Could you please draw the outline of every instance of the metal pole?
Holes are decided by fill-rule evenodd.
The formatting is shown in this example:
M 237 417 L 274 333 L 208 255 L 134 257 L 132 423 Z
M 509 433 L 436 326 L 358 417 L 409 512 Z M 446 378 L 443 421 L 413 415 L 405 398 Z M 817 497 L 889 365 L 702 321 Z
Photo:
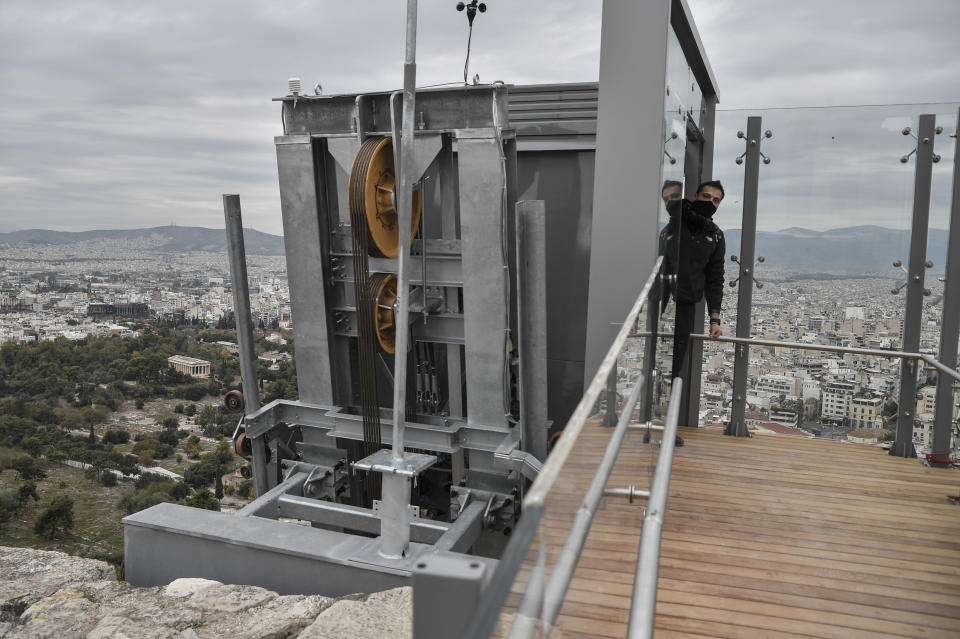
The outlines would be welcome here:
M 688 426 L 697 425 L 699 420 L 700 399 L 700 390 L 703 360 L 703 342 L 691 340 L 688 344 L 689 363 L 687 369 L 685 390 L 680 417 L 680 423 Z M 700 122 L 703 139 L 700 155 L 699 176 L 693 180 L 696 184 L 688 182 L 687 191 L 688 195 L 702 182 L 711 180 L 713 172 L 715 118 L 717 99 L 717 95 L 703 95 L 703 109 Z M 704 327 L 705 309 L 705 301 L 702 300 L 696 304 L 693 332 L 702 332 Z
M 907 283 L 907 291 L 904 315 L 902 348 L 906 351 L 919 352 L 921 329 L 927 240 L 934 140 L 935 115 L 925 114 L 919 117 L 911 238 Z M 889 454 L 904 457 L 915 457 L 915 452 L 912 440 L 917 387 L 918 366 L 915 360 L 904 360 L 901 364 L 900 389 L 896 438 Z
M 736 337 L 749 338 L 751 333 L 751 321 L 756 225 L 762 117 L 757 116 L 748 117 L 746 141 L 747 145 L 746 152 L 743 199 L 738 299 L 736 325 Z M 740 437 L 750 437 L 745 421 L 746 396 L 749 359 L 749 345 L 741 344 L 735 348 L 733 399 L 731 411 L 731 420 L 724 434 Z
M 949 234 L 945 272 L 939 358 L 940 364 L 955 370 L 957 363 L 958 337 L 960 333 L 960 113 L 958 113 L 954 160 L 953 185 Z M 953 422 L 953 378 L 942 373 L 938 375 L 935 404 L 935 418 L 931 452 L 943 454 L 950 452 L 951 427 Z
M 666 295 L 666 288 L 663 283 L 661 274 L 658 272 L 656 281 L 653 286 L 657 287 L 657 294 L 646 301 L 646 327 L 648 336 L 644 351 L 644 370 L 652 373 L 646 376 L 644 394 L 642 405 L 643 409 L 641 416 L 644 421 L 650 422 L 653 416 L 654 406 L 654 386 L 660 382 L 660 376 L 656 374 L 658 363 L 657 359 L 658 345 L 659 318 L 662 296 Z M 616 362 L 614 362 L 614 370 L 616 367 Z
M 515 209 L 518 317 L 519 337 L 519 379 L 520 415 L 523 432 L 523 449 L 543 462 L 547 457 L 547 414 L 546 287 L 546 263 L 545 204 L 543 200 L 517 202 Z
M 606 409 L 604 413 L 603 425 L 606 427 L 614 427 L 617 423 L 617 387 L 618 365 L 615 363 L 611 370 L 607 380 L 605 395 L 605 401 Z
M 409 237 L 412 215 L 412 175 L 415 165 L 413 136 L 415 107 L 417 0 L 408 0 L 407 6 L 403 99 L 402 134 L 400 141 L 399 189 L 397 193 L 398 227 L 397 299 L 395 309 L 395 356 L 392 437 L 392 459 L 398 463 L 403 461 L 404 453 L 405 404 L 407 385 L 407 359 L 409 328 Z M 380 553 L 389 557 L 402 557 L 409 545 L 409 509 L 411 487 L 409 478 L 398 473 L 384 473 L 382 480 L 382 498 L 381 509 L 382 519 Z
M 705 334 L 691 334 L 691 340 L 707 340 L 730 343 L 795 349 L 800 350 L 810 350 L 827 352 L 848 353 L 878 357 L 891 357 L 911 359 L 924 359 L 922 354 L 914 352 L 836 346 L 823 344 L 816 344 L 792 342 L 754 338 L 746 338 L 722 336 L 717 338 L 712 338 Z M 930 363 L 936 367 L 935 362 Z
M 558 556 L 545 591 L 543 607 L 543 636 L 549 636 L 563 603 L 564 598 L 575 571 L 594 516 L 600 502 L 629 426 L 634 407 L 645 387 L 644 379 L 642 375 L 633 388 L 625 404 L 619 420 L 607 446 L 603 457 L 578 509 L 566 540 Z
M 248 416 L 259 410 L 260 406 L 255 365 L 253 331 L 250 309 L 249 291 L 239 194 L 223 194 L 223 200 L 228 253 L 233 286 L 234 310 L 241 368 L 242 388 L 244 400 L 244 414 Z M 266 452 L 261 438 L 251 440 L 253 456 L 253 478 L 256 497 L 262 496 L 268 489 L 268 482 L 266 466 Z
M 679 415 L 683 381 L 681 377 L 674 380 L 658 459 L 652 482 L 641 534 L 627 636 L 632 639 L 653 637 L 656 601 L 661 533 L 666 507 Z

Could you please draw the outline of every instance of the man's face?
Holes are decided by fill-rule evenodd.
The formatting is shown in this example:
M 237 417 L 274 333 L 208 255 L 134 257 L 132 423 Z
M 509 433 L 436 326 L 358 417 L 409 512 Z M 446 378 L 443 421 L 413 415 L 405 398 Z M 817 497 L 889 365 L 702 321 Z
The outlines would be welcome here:
M 723 194 L 718 188 L 710 186 L 704 186 L 697 194 L 695 199 L 699 201 L 704 201 L 711 202 L 715 208 L 718 208 L 723 198 Z
M 668 187 L 662 191 L 662 197 L 665 204 L 671 201 L 680 200 L 682 196 L 681 189 L 680 185 L 673 185 Z

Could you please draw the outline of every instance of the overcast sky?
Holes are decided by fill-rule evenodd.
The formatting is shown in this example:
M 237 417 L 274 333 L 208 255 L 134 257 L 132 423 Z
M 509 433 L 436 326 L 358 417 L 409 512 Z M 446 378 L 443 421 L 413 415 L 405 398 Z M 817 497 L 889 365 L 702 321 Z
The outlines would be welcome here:
M 241 193 L 246 226 L 281 233 L 273 137 L 281 133 L 279 106 L 269 99 L 285 94 L 288 76 L 301 76 L 305 89 L 321 82 L 325 94 L 390 89 L 401 85 L 404 2 L 380 0 L 271 2 L 223 0 L 143 2 L 64 0 L 0 0 L 0 232 L 36 227 L 64 230 L 147 227 L 171 223 L 223 228 L 221 193 Z M 688 0 L 720 87 L 721 109 L 933 102 L 950 103 L 960 100 L 960 0 L 804 0 Z M 877 194 L 861 176 L 870 167 L 890 208 L 888 225 L 898 226 L 904 197 L 909 205 L 912 166 L 895 161 L 911 145 L 897 133 L 896 117 L 919 111 L 897 108 L 866 113 L 830 110 L 819 112 L 834 119 L 811 137 L 816 112 L 769 114 L 776 137 L 765 145 L 774 162 L 761 196 L 779 202 L 766 220 L 774 227 L 839 225 L 830 204 L 850 208 Z M 485 82 L 532 83 L 596 80 L 599 56 L 601 11 L 600 0 L 488 0 L 489 11 L 476 20 L 470 69 Z M 418 85 L 460 80 L 468 31 L 452 0 L 420 0 Z M 719 118 L 716 174 L 734 186 L 743 172 L 733 164 L 737 121 L 745 122 L 746 111 Z M 944 158 L 935 175 L 935 205 L 946 202 L 956 107 L 950 104 L 938 110 L 951 116 L 937 145 Z M 780 192 L 773 177 L 789 177 L 815 162 L 821 169 Z M 720 214 L 727 229 L 736 226 L 736 186 Z M 836 185 L 822 177 L 831 172 L 844 176 Z M 812 214 L 793 223 L 800 210 Z

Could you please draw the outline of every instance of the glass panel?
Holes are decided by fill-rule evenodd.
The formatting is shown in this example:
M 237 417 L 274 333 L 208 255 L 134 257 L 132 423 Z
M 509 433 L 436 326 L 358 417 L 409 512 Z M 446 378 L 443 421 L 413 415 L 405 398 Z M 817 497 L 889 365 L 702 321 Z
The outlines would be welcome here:
M 625 496 L 596 494 L 594 524 L 585 537 L 571 537 L 574 530 L 584 530 L 581 507 L 616 429 L 604 425 L 626 419 L 627 423 L 639 420 L 643 395 L 641 382 L 646 344 L 646 313 L 659 302 L 654 296 L 648 299 L 642 310 L 635 304 L 618 338 L 607 353 L 606 366 L 601 366 L 549 456 L 547 462 L 524 498 L 524 513 L 480 605 L 474 624 L 484 618 L 494 637 L 540 637 L 548 624 L 555 628 L 553 637 L 581 631 L 577 617 L 564 617 L 563 612 L 573 614 L 596 577 L 597 559 L 609 554 L 610 526 L 640 532 L 644 511 L 641 503 L 628 496 L 631 482 L 640 490 L 648 490 L 650 485 L 639 485 L 651 475 L 656 462 L 658 434 L 644 442 L 642 434 L 622 431 L 632 450 L 609 469 L 608 487 L 624 489 Z M 612 568 L 608 572 L 622 572 L 623 579 L 632 579 L 635 563 Z M 606 395 L 611 369 L 616 372 L 616 394 Z M 636 533 L 624 542 L 638 544 Z M 625 415 L 632 397 L 633 409 Z M 644 279 L 652 285 L 653 276 Z M 625 619 L 621 635 L 626 633 Z M 579 557 L 590 558 L 578 563 Z
M 917 143 L 900 132 L 909 125 L 915 133 L 919 113 L 937 113 L 946 133 L 955 129 L 956 105 L 937 104 L 737 111 L 717 111 L 714 175 L 722 180 L 727 194 L 715 218 L 725 233 L 728 256 L 739 256 L 744 168 L 733 161 L 747 148 L 736 132 L 746 130 L 748 116 L 759 115 L 774 137 L 761 140 L 761 149 L 772 161 L 760 166 L 755 261 L 751 337 L 763 339 L 899 351 L 906 291 L 891 294 L 906 278 L 893 261 L 908 264 L 915 161 L 899 162 Z M 898 396 L 900 359 L 756 346 L 750 349 L 747 425 L 776 431 L 778 423 L 825 437 L 845 437 L 855 430 L 872 429 L 875 436 L 888 429 Z M 926 306 L 927 320 L 940 319 L 933 306 L 944 262 L 949 198 L 953 142 L 945 134 L 938 137 L 935 150 L 945 159 L 935 166 L 928 246 L 935 267 L 928 272 L 927 283 L 933 295 Z M 729 419 L 734 355 L 732 343 L 705 343 L 701 401 L 701 424 L 719 424 Z M 736 333 L 737 288 L 726 287 L 723 304 L 724 334 Z M 922 347 L 934 349 L 940 338 L 933 325 L 924 330 Z M 740 266 L 727 260 L 727 282 L 736 281 Z

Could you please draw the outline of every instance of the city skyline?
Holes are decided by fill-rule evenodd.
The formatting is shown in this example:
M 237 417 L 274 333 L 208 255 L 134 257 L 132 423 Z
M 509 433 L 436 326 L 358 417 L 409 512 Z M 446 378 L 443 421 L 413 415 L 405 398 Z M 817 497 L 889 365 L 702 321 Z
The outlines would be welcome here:
M 221 193 L 240 192 L 247 226 L 277 235 L 281 226 L 273 137 L 281 133 L 279 107 L 269 100 L 286 92 L 286 78 L 298 75 L 309 92 L 319 82 L 325 94 L 391 89 L 400 85 L 403 3 L 305 4 L 280 8 L 268 3 L 168 2 L 161 7 L 96 2 L 28 2 L 13 0 L 0 5 L 0 77 L 7 98 L 0 112 L 5 138 L 0 144 L 0 232 L 36 227 L 63 230 L 86 228 L 140 228 L 170 221 L 216 227 L 222 219 Z M 721 109 L 955 101 L 960 99 L 953 79 L 960 73 L 959 47 L 951 27 L 960 20 L 960 4 L 943 0 L 922 2 L 830 3 L 820 0 L 770 10 L 761 0 L 688 0 L 719 84 Z M 520 84 L 597 80 L 601 2 L 543 1 L 515 4 L 492 3 L 475 24 L 470 70 L 486 82 L 497 80 Z M 430 0 L 419 3 L 418 84 L 454 83 L 462 77 L 467 21 L 448 1 Z M 775 163 L 786 164 L 786 128 L 780 126 L 770 146 Z M 718 144 L 717 176 L 732 184 L 738 174 Z M 371 37 L 355 37 L 356 25 L 367 25 Z M 904 153 L 904 139 L 896 139 L 897 155 Z M 719 215 L 732 215 L 736 207 L 724 206 Z M 730 137 L 718 129 L 718 143 Z

